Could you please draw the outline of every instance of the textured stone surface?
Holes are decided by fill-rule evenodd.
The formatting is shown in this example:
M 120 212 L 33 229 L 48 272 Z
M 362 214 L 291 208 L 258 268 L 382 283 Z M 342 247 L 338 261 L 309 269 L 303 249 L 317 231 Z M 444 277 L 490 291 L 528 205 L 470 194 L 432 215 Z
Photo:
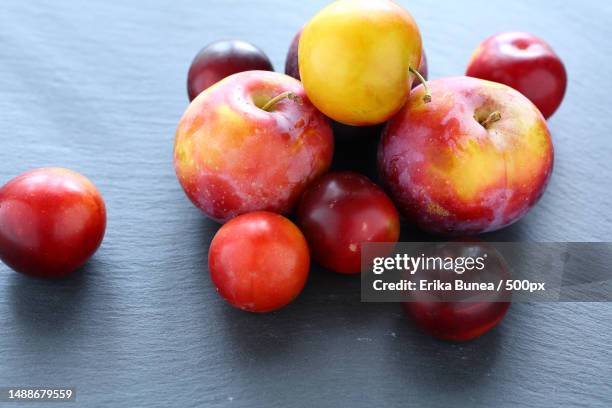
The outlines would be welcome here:
M 106 240 L 97 254 L 81 274 L 55 284 L 19 276 L 0 264 L 0 386 L 33 385 L 75 385 L 80 406 L 180 406 L 283 407 L 369 406 L 428 407 L 441 406 L 612 407 L 612 304 L 514 304 L 498 329 L 469 344 L 452 344 L 436 341 L 419 333 L 402 315 L 399 305 L 359 303 L 359 280 L 329 274 L 315 267 L 304 294 L 288 308 L 270 315 L 250 315 L 229 308 L 216 294 L 206 271 L 207 248 L 218 225 L 204 218 L 183 195 L 172 169 L 173 132 L 187 103 L 185 79 L 191 59 L 202 46 L 216 39 L 235 37 L 251 41 L 265 49 L 280 72 L 293 34 L 327 1 L 242 0 L 222 1 L 2 1 L 0 16 L 0 182 L 35 166 L 64 166 L 82 172 L 96 183 L 107 200 L 109 220 Z M 612 230 L 610 109 L 609 40 L 612 35 L 612 5 L 602 1 L 583 1 L 576 8 L 550 1 L 412 1 L 404 1 L 422 27 L 432 78 L 462 74 L 473 49 L 484 37 L 501 30 L 528 30 L 548 40 L 566 62 L 570 80 L 566 101 L 550 122 L 556 150 L 555 171 L 547 193 L 537 207 L 519 223 L 488 238 L 502 240 L 567 241 L 608 241 Z M 404 240 L 425 239 L 407 224 L 402 231 Z

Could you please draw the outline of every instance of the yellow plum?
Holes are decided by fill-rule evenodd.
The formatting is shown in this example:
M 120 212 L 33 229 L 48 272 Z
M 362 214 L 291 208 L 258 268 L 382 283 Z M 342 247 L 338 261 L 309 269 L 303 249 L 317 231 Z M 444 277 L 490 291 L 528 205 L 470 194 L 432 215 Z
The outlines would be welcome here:
M 418 27 L 410 13 L 397 4 L 389 0 L 338 0 L 322 10 L 307 23 L 300 38 L 298 52 L 299 70 L 304 87 L 309 98 L 318 109 L 330 118 L 347 125 L 362 126 L 379 124 L 391 118 L 405 103 L 409 95 L 414 76 L 410 69 L 416 70 L 421 62 L 422 46 L 421 36 Z

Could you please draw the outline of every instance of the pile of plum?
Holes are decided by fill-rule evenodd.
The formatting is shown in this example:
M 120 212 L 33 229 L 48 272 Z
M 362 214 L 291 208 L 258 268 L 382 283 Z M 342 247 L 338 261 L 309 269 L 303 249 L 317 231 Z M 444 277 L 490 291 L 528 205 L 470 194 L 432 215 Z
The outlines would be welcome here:
M 188 92 L 191 102 L 178 124 L 174 148 L 174 162 L 177 178 L 191 202 L 211 218 L 223 224 L 210 245 L 208 267 L 213 282 L 222 297 L 237 308 L 253 312 L 270 312 L 289 304 L 302 290 L 309 274 L 311 257 L 326 269 L 343 274 L 360 274 L 362 243 L 397 242 L 400 234 L 400 214 L 424 231 L 440 237 L 465 237 L 506 227 L 524 216 L 541 198 L 553 169 L 553 147 L 546 120 L 560 105 L 568 82 L 562 61 L 544 41 L 527 33 L 499 33 L 481 43 L 472 56 L 465 75 L 427 82 L 427 63 L 418 26 L 409 12 L 391 0 L 338 0 L 319 11 L 294 38 L 289 50 L 284 74 L 273 72 L 272 64 L 261 50 L 245 41 L 220 41 L 207 46 L 195 57 L 188 74 Z M 89 179 L 65 169 L 38 169 L 15 178 L 0 190 L 0 258 L 15 270 L 39 277 L 64 277 L 83 265 L 100 245 L 107 220 L 102 198 Z M 497 324 L 509 306 L 470 308 L 477 314 L 470 320 L 466 304 L 443 303 L 406 308 L 424 328 L 444 326 L 447 330 L 427 330 L 439 337 L 460 340 L 476 337 Z M 336 148 L 334 129 L 372 128 L 381 130 L 377 149 L 367 153 L 376 159 L 380 186 L 356 171 L 328 172 L 334 156 L 348 153 Z M 349 138 L 372 137 L 349 131 Z

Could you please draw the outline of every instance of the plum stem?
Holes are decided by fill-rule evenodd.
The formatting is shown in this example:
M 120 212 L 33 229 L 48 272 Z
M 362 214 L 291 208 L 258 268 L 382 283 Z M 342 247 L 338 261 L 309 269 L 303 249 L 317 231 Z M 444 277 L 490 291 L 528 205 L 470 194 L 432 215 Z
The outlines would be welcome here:
M 425 95 L 423 97 L 423 102 L 427 104 L 431 102 L 432 98 L 431 93 L 426 80 L 425 79 L 418 71 L 412 67 L 409 67 L 409 71 L 414 75 L 416 76 L 423 86 L 425 91 Z
M 298 102 L 299 101 L 299 97 L 294 92 L 289 91 L 285 92 L 284 92 L 269 100 L 261 109 L 265 111 L 270 112 L 273 107 L 279 102 L 285 99 L 289 99 L 293 101 Z
M 485 120 L 481 122 L 481 125 L 486 129 L 492 124 L 500 120 L 501 118 L 501 113 L 498 111 L 493 111 Z

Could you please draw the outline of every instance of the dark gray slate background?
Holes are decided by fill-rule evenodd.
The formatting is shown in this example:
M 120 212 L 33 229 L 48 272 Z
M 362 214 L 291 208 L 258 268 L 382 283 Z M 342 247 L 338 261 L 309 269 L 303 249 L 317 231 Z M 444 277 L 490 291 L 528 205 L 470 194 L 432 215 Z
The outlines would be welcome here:
M 270 315 L 252 315 L 231 309 L 217 296 L 206 271 L 208 243 L 218 227 L 190 205 L 177 184 L 172 167 L 173 132 L 186 104 L 185 76 L 192 57 L 204 44 L 220 38 L 238 37 L 257 43 L 269 54 L 277 70 L 283 70 L 285 52 L 294 33 L 325 1 L 227 1 L 1 0 L 0 7 L 0 177 L 1 183 L 28 169 L 43 166 L 65 166 L 84 173 L 98 185 L 107 202 L 109 219 L 106 240 L 87 268 L 69 280 L 53 283 L 21 277 L 0 264 L 0 386 L 68 385 L 77 387 L 78 406 L 166 407 L 225 406 L 234 407 L 499 406 L 554 407 L 563 406 L 612 407 L 612 304 L 515 304 L 499 328 L 472 343 L 454 344 L 436 341 L 416 331 L 395 304 L 360 304 L 358 279 L 336 276 L 314 267 L 308 287 L 293 305 Z M 501 240 L 570 241 L 609 241 L 612 230 L 612 165 L 610 43 L 612 36 L 612 3 L 601 1 L 404 1 L 421 25 L 433 78 L 462 74 L 474 46 L 490 33 L 514 29 L 532 31 L 549 40 L 566 63 L 571 80 L 564 105 L 550 121 L 556 152 L 556 169 L 548 190 L 540 204 L 519 223 L 487 238 Z M 403 239 L 427 239 L 406 224 Z

